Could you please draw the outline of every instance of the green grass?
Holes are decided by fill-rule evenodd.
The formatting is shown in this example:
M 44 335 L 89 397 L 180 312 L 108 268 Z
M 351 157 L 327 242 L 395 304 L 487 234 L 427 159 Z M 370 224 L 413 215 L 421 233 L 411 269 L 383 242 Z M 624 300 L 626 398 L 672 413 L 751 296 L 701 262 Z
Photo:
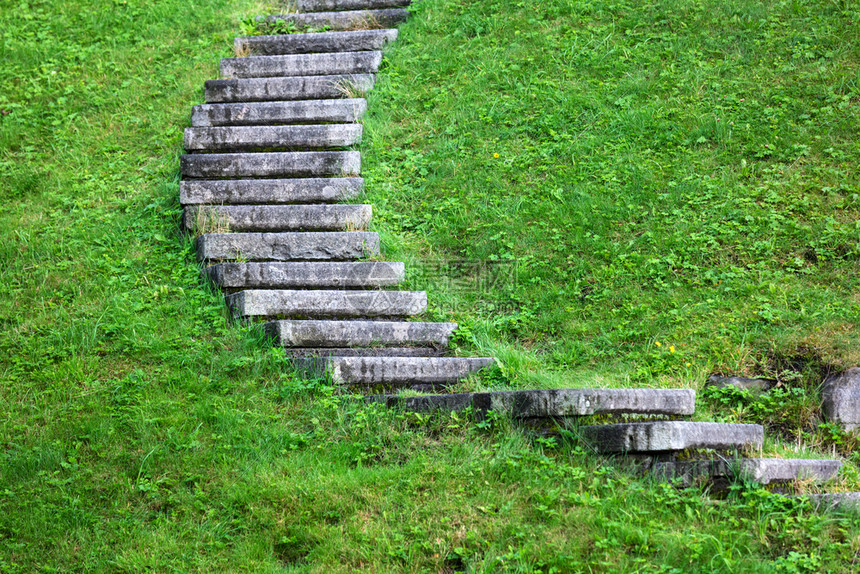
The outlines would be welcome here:
M 279 353 L 228 322 L 220 297 L 200 282 L 191 240 L 179 233 L 178 157 L 189 112 L 245 18 L 261 10 L 251 2 L 145 3 L 68 0 L 48 4 L 0 2 L 0 197 L 0 572 L 426 571 L 515 572 L 853 572 L 860 550 L 859 519 L 811 513 L 809 506 L 739 482 L 726 497 L 704 497 L 705 487 L 680 489 L 638 478 L 583 450 L 573 435 L 539 438 L 505 420 L 477 424 L 469 416 L 407 417 L 336 394 L 324 381 L 299 379 Z M 825 370 L 857 361 L 857 10 L 850 2 L 605 4 L 554 0 L 537 4 L 424 0 L 388 58 L 371 101 L 363 155 L 368 192 L 389 257 L 408 260 L 415 285 L 428 285 L 433 318 L 461 320 L 460 352 L 489 351 L 502 359 L 503 372 L 469 385 L 518 387 L 579 384 L 698 386 L 712 370 L 778 375 L 787 391 L 756 398 L 723 392 L 701 397 L 698 417 L 766 422 L 775 440 L 767 449 L 782 456 L 845 455 L 850 463 L 834 489 L 857 489 L 856 439 L 829 425 L 814 427 L 816 380 Z M 502 280 L 483 290 L 433 280 L 432 261 L 456 259 L 499 261 Z

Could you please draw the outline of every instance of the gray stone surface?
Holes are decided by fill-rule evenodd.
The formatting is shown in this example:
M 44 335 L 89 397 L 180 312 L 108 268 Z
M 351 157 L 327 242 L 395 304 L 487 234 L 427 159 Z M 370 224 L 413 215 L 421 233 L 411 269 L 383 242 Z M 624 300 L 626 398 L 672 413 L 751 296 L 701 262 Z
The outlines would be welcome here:
M 492 358 L 426 357 L 335 357 L 327 360 L 332 379 L 335 383 L 349 385 L 387 385 L 398 386 L 421 385 L 447 385 L 456 383 L 490 365 L 494 362 Z
M 236 259 L 281 261 L 296 260 L 339 260 L 356 259 L 377 254 L 379 249 L 379 239 L 377 233 L 357 232 L 286 232 L 284 233 L 212 233 L 201 235 L 197 240 L 197 254 L 199 260 L 225 260 Z
M 445 348 L 427 347 L 335 347 L 323 348 L 315 347 L 311 348 L 295 347 L 284 349 L 286 356 L 295 359 L 300 359 L 295 363 L 311 370 L 320 372 L 325 370 L 325 366 L 317 362 L 303 362 L 302 359 L 326 357 L 376 357 L 380 356 L 413 357 L 425 357 L 440 356 L 445 352 Z
M 677 421 L 661 421 L 634 423 L 584 426 L 580 429 L 581 435 L 599 451 L 605 453 L 637 453 L 679 451 L 689 449 L 706 449 L 725 450 L 748 447 L 760 448 L 763 442 L 763 429 L 760 425 Z
M 769 379 L 755 378 L 747 378 L 735 376 L 729 376 L 713 375 L 709 377 L 706 385 L 719 388 L 730 386 L 740 389 L 747 390 L 754 392 L 764 392 L 776 385 L 777 381 Z
M 834 477 L 842 465 L 838 460 L 794 459 L 776 459 L 757 458 L 753 459 L 673 461 L 655 463 L 651 472 L 657 477 L 663 479 L 679 479 L 684 486 L 692 485 L 697 479 L 728 479 L 738 475 L 762 484 L 809 479 L 817 481 L 826 481 Z
M 234 46 L 237 54 L 248 53 L 254 55 L 269 55 L 323 53 L 357 51 L 380 51 L 386 43 L 392 42 L 397 38 L 398 32 L 395 28 L 371 30 L 308 33 L 302 34 L 269 35 L 234 38 Z
M 334 11 L 359 10 L 405 7 L 411 5 L 411 0 L 296 0 L 296 5 L 298 12 L 302 13 L 307 12 L 317 12 Z
M 205 269 L 207 277 L 221 288 L 259 288 L 274 289 L 297 288 L 373 288 L 394 286 L 402 282 L 405 277 L 404 263 L 400 262 L 229 262 L 216 264 Z
M 860 368 L 854 367 L 843 372 L 827 377 L 823 384 L 822 391 L 822 409 L 827 420 L 837 423 L 847 430 L 858 430 L 860 426 Z
M 263 327 L 268 336 L 274 339 L 277 344 L 287 347 L 328 347 L 419 346 L 446 347 L 451 333 L 456 329 L 456 323 L 434 323 L 391 321 L 332 321 L 312 320 L 302 321 L 282 320 L 266 323 Z
M 255 205 L 186 207 L 184 211 L 184 225 L 186 229 L 204 232 L 217 231 L 311 231 L 334 230 L 357 231 L 366 229 L 371 217 L 371 206 L 366 204 L 348 205 Z
M 305 100 L 360 97 L 374 86 L 375 79 L 373 74 L 354 74 L 348 75 L 305 76 L 297 77 L 263 78 L 211 80 L 205 82 L 204 98 L 207 103 L 299 100 Z
M 357 30 L 387 28 L 394 27 L 407 20 L 410 12 L 401 8 L 385 8 L 387 9 L 319 12 L 277 15 L 269 16 L 264 19 L 271 24 L 280 21 L 294 24 L 298 29 L 319 29 L 326 28 L 330 30 Z
M 819 510 L 836 510 L 846 512 L 856 512 L 860 511 L 860 492 L 843 492 L 839 493 L 832 493 L 804 495 L 799 498 L 808 498 L 813 505 Z
M 323 122 L 330 123 L 350 123 L 358 121 L 366 111 L 366 100 L 361 98 L 353 99 L 336 99 L 297 101 L 255 102 L 198 105 L 193 107 L 191 125 L 195 127 L 270 125 Z
M 185 128 L 184 146 L 187 151 L 234 151 L 270 149 L 278 149 L 339 148 L 351 146 L 360 142 L 363 128 L 360 124 L 334 124 L 330 125 L 253 126 L 221 127 L 201 127 Z
M 586 416 L 596 414 L 619 414 L 623 413 L 685 415 L 693 414 L 695 406 L 695 391 L 688 389 L 542 389 L 538 390 L 504 391 L 411 397 L 405 400 L 404 405 L 407 410 L 426 412 L 442 409 L 447 410 L 461 410 L 469 406 L 478 411 L 491 410 L 518 418 L 536 418 Z M 385 400 L 396 400 L 398 397 L 379 397 Z
M 382 59 L 382 51 L 357 51 L 348 52 L 254 56 L 222 59 L 220 67 L 222 78 L 251 78 L 297 76 L 310 76 L 352 74 L 371 74 L 377 72 Z
M 219 154 L 184 154 L 181 158 L 181 172 L 184 177 L 190 178 L 213 179 L 223 178 L 332 176 L 345 177 L 354 176 L 360 173 L 360 153 L 356 151 L 316 151 L 310 152 L 229 153 Z
M 359 196 L 363 188 L 364 180 L 358 177 L 348 178 L 309 178 L 230 180 L 185 180 L 180 183 L 180 201 L 182 205 L 221 204 L 267 204 L 332 202 L 353 199 Z
M 227 296 L 227 304 L 232 309 L 235 316 L 244 317 L 265 316 L 269 317 L 320 318 L 400 317 L 419 314 L 427 310 L 427 294 L 422 291 L 347 290 L 246 290 Z

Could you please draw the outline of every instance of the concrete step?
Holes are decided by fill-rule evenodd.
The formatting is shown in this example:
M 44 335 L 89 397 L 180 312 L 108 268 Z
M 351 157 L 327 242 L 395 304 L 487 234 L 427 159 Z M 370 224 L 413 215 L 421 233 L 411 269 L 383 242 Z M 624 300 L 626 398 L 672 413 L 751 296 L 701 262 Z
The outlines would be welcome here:
M 223 289 L 252 289 L 256 288 L 273 289 L 306 288 L 378 288 L 395 286 L 403 281 L 405 277 L 404 263 L 399 262 L 230 262 L 217 264 L 206 268 L 205 272 L 210 280 Z
M 331 347 L 327 348 L 315 347 L 296 347 L 284 349 L 286 356 L 298 360 L 295 365 L 306 369 L 310 364 L 305 359 L 340 357 L 438 357 L 443 355 L 447 349 L 434 347 Z M 319 373 L 319 363 L 310 363 L 311 369 Z
M 358 121 L 366 111 L 367 105 L 366 100 L 362 98 L 353 99 L 265 102 L 247 103 L 209 104 L 193 106 L 191 123 L 192 127 L 243 126 L 263 125 L 270 126 L 288 124 L 317 123 L 353 123 Z
M 317 12 L 267 16 L 264 20 L 272 24 L 282 22 L 293 25 L 301 30 L 308 29 L 349 30 L 361 30 L 391 28 L 407 20 L 409 14 L 407 10 L 400 8 L 387 8 L 383 9 L 342 11 Z
M 314 231 L 335 230 L 356 231 L 365 230 L 371 218 L 372 208 L 368 204 L 350 205 L 258 205 L 185 207 L 183 220 L 185 228 L 203 233 L 215 230 L 236 232 L 257 231 L 262 232 L 293 231 Z
M 454 384 L 495 363 L 492 358 L 422 357 L 380 356 L 382 357 L 334 357 L 323 360 L 335 383 L 346 385 L 367 386 L 380 385 L 397 387 L 420 386 L 441 387 Z
M 237 78 L 252 78 L 298 76 L 324 76 L 346 74 L 372 74 L 377 72 L 382 59 L 382 51 L 358 51 L 346 52 L 255 56 L 221 59 L 220 69 L 222 77 L 226 79 Z
M 456 323 L 435 323 L 392 321 L 338 321 L 308 320 L 304 321 L 282 320 L 265 323 L 262 329 L 278 344 L 285 347 L 357 347 L 406 346 L 447 347 L 450 335 L 456 328 Z
M 834 477 L 842 465 L 839 460 L 783 459 L 754 458 L 750 459 L 716 460 L 699 460 L 658 462 L 653 465 L 651 471 L 654 476 L 666 480 L 679 480 L 683 486 L 689 486 L 700 480 L 729 479 L 736 476 L 742 476 L 761 484 L 769 484 L 773 482 L 786 482 L 811 479 L 817 482 L 827 481 Z
M 342 177 L 357 176 L 360 172 L 360 151 L 315 151 L 309 152 L 230 153 L 218 154 L 186 154 L 181 157 L 181 171 L 183 178 L 220 179 L 232 178 L 333 176 Z
M 194 127 L 185 129 L 184 146 L 187 151 L 242 151 L 268 149 L 308 149 L 339 148 L 351 146 L 360 142 L 363 128 L 360 124 L 334 124 L 330 125 L 263 126 L 215 127 Z
M 334 202 L 353 199 L 359 196 L 363 188 L 363 179 L 358 177 L 348 178 L 306 178 L 282 179 L 220 180 L 185 180 L 180 183 L 180 201 L 182 205 L 229 204 L 269 204 Z
M 695 406 L 695 391 L 688 389 L 543 389 L 539 390 L 504 391 L 439 395 L 412 397 L 380 396 L 373 398 L 392 405 L 401 405 L 405 410 L 417 412 L 448 411 L 460 411 L 470 407 L 475 411 L 481 412 L 490 410 L 517 418 L 547 418 L 629 413 L 652 415 L 670 415 L 681 416 L 693 414 Z
M 409 6 L 412 0 L 296 0 L 296 8 L 299 13 L 335 11 L 356 10 L 363 10 L 387 8 L 400 8 Z
M 307 100 L 361 97 L 374 86 L 375 79 L 373 74 L 354 74 L 350 75 L 301 76 L 274 78 L 261 78 L 210 80 L 205 82 L 204 99 L 208 103 L 301 100 Z
M 262 261 L 321 260 L 343 260 L 356 259 L 376 255 L 379 249 L 379 239 L 377 233 L 357 232 L 284 232 L 282 233 L 210 233 L 199 236 L 197 240 L 197 254 L 199 260 L 233 260 L 238 259 Z
M 321 53 L 365 51 L 380 51 L 386 44 L 396 40 L 398 33 L 397 29 L 367 30 L 256 36 L 235 38 L 234 47 L 237 54 L 264 55 L 275 55 Z
M 423 313 L 427 307 L 426 293 L 421 291 L 347 290 L 246 290 L 226 296 L 227 303 L 237 317 L 346 318 L 383 317 L 402 317 Z
M 760 448 L 763 442 L 763 429 L 760 425 L 677 421 L 661 421 L 634 423 L 584 426 L 580 430 L 581 436 L 595 447 L 600 453 L 646 453 L 680 451 L 690 449 L 703 449 L 728 450 L 749 447 Z

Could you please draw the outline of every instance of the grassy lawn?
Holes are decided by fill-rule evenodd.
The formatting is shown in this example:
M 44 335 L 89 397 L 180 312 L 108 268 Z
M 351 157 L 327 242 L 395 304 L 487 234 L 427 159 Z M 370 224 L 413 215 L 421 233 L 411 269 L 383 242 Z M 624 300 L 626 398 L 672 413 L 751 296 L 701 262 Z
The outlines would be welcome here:
M 362 404 L 319 381 L 299 379 L 279 353 L 227 321 L 222 301 L 200 281 L 191 240 L 179 232 L 178 159 L 189 114 L 247 17 L 271 10 L 246 0 L 197 3 L 81 0 L 17 3 L 0 0 L 0 197 L 0 572 L 277 572 L 387 571 L 553 572 L 853 572 L 860 557 L 860 519 L 811 513 L 808 503 L 779 497 L 755 485 L 736 484 L 725 498 L 704 498 L 705 487 L 681 489 L 641 479 L 583 450 L 571 433 L 537 439 L 505 419 L 478 424 L 467 416 L 412 417 Z M 428 288 L 432 318 L 460 321 L 459 351 L 493 353 L 502 360 L 501 373 L 463 386 L 518 388 L 557 385 L 700 387 L 710 372 L 778 376 L 783 385 L 760 398 L 725 391 L 701 393 L 699 418 L 766 423 L 772 440 L 765 449 L 783 456 L 844 455 L 848 463 L 835 489 L 860 489 L 855 440 L 818 421 L 817 387 L 824 372 L 859 363 L 858 131 L 860 10 L 852 2 L 634 2 L 423 0 L 385 61 L 365 124 L 364 173 L 387 260 L 407 260 L 411 287 Z

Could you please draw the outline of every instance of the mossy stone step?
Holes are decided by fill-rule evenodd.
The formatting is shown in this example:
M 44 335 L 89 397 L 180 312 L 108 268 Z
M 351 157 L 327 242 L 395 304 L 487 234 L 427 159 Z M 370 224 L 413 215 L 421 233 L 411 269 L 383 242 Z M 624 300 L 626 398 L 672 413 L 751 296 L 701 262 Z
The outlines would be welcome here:
M 375 288 L 395 286 L 405 279 L 405 265 L 401 262 L 224 262 L 207 267 L 204 272 L 211 281 L 223 289 L 246 289 L 263 288 L 268 289 L 315 288 Z
M 357 51 L 347 52 L 254 56 L 222 59 L 220 66 L 221 76 L 226 79 L 237 78 L 253 78 L 295 76 L 321 76 L 348 74 L 371 74 L 377 72 L 382 59 L 382 51 Z
M 403 317 L 423 313 L 427 306 L 427 295 L 422 291 L 347 290 L 245 290 L 227 296 L 227 303 L 236 317 L 280 317 L 307 318 L 340 318 Z
M 754 458 L 750 459 L 671 461 L 655 463 L 651 470 L 652 474 L 660 479 L 677 480 L 687 487 L 697 480 L 729 479 L 738 475 L 762 484 L 810 479 L 819 482 L 826 481 L 834 477 L 842 465 L 839 460 L 819 459 L 797 459 Z
M 344 385 L 405 387 L 416 386 L 445 387 L 457 383 L 494 363 L 493 358 L 459 357 L 409 357 L 381 356 L 379 357 L 334 357 L 322 360 L 335 383 Z
M 236 54 L 265 55 L 277 55 L 366 51 L 379 51 L 388 43 L 394 41 L 398 35 L 397 29 L 378 29 L 370 30 L 327 32 L 239 37 L 233 41 Z
M 331 75 L 233 79 L 211 80 L 205 82 L 204 98 L 207 103 L 250 102 L 265 101 L 307 100 L 360 97 L 374 87 L 375 77 L 371 74 L 347 74 L 343 75 Z
M 442 348 L 447 346 L 450 335 L 458 326 L 454 323 L 436 323 L 392 321 L 279 320 L 263 324 L 264 332 L 278 345 L 286 347 L 382 347 L 386 346 L 403 347 L 420 346 Z
M 401 8 L 386 8 L 382 9 L 315 12 L 266 16 L 264 21 L 274 24 L 282 22 L 288 25 L 292 25 L 301 30 L 310 29 L 345 30 L 359 30 L 389 28 L 394 27 L 408 19 L 410 12 Z
M 412 0 L 295 0 L 297 11 L 301 13 L 312 12 L 340 11 L 349 10 L 362 10 L 388 8 L 401 8 L 409 6 Z
M 243 103 L 211 104 L 193 106 L 191 123 L 192 127 L 243 126 L 271 126 L 287 124 L 330 123 L 355 123 L 365 114 L 367 106 L 366 100 L 362 98 L 331 100 L 287 101 Z
M 194 127 L 185 129 L 184 138 L 184 147 L 188 152 L 203 151 L 223 152 L 228 151 L 273 150 L 344 148 L 360 143 L 363 127 L 359 124 L 333 124 L 329 125 L 264 126 L 212 127 Z
M 204 232 L 216 230 L 221 227 L 224 231 L 237 232 L 258 231 L 262 232 L 277 231 L 312 231 L 335 230 L 356 231 L 365 230 L 371 218 L 371 206 L 366 204 L 350 205 L 254 205 L 186 207 L 184 211 L 184 228 Z
M 730 450 L 748 448 L 761 448 L 763 441 L 763 427 L 759 425 L 701 422 L 671 421 L 633 423 L 583 426 L 580 430 L 582 437 L 589 442 L 601 453 L 649 453 L 672 452 L 694 449 Z
M 202 235 L 197 239 L 197 255 L 199 260 L 232 260 L 241 259 L 255 261 L 325 260 L 341 260 L 358 259 L 377 254 L 379 249 L 379 238 L 376 233 L 360 232 L 282 232 L 280 233 L 210 233 Z
M 198 154 L 186 154 L 181 157 L 181 172 L 183 177 L 205 179 L 290 177 L 327 176 L 349 177 L 360 174 L 361 157 L 358 151 L 315 151 L 309 152 L 226 153 Z
M 268 204 L 316 203 L 333 202 L 353 199 L 359 196 L 363 188 L 364 180 L 358 176 L 345 178 L 301 178 L 279 179 L 204 180 L 183 180 L 180 184 L 180 201 L 181 205 Z

